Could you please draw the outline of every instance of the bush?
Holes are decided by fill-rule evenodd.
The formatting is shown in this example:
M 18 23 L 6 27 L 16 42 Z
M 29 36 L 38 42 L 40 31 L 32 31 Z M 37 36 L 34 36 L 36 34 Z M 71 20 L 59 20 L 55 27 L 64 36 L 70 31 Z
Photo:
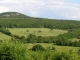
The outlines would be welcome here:
M 40 44 L 36 45 L 32 47 L 32 51 L 44 51 L 46 49 L 41 46 L 43 45 L 38 45 Z
M 29 32 L 29 30 L 26 30 L 26 32 Z
M 52 50 L 55 50 L 57 48 L 53 47 L 52 46 Z
M 41 33 L 43 31 L 40 30 L 37 32 Z
M 1 42 L 0 45 L 0 60 L 26 60 L 27 58 L 26 56 L 27 48 L 24 46 L 25 45 L 19 42 Z

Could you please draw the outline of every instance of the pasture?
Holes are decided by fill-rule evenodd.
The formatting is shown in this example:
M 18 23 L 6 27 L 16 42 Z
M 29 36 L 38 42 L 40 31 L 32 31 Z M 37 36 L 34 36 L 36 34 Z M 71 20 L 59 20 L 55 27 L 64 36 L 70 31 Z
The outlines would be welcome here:
M 73 41 L 79 41 L 80 39 L 74 38 L 72 38 L 68 40 L 75 42 Z
M 74 52 L 78 52 L 76 51 L 80 48 L 78 47 L 66 46 L 61 46 L 55 45 L 52 43 L 37 43 L 31 44 L 33 43 L 27 43 L 26 45 L 28 48 L 29 49 L 33 47 L 34 45 L 39 44 L 41 45 L 46 49 L 50 48 L 55 47 L 55 50 L 59 52 L 66 51 L 66 52 L 72 50 Z
M 23 36 L 27 37 L 29 34 L 33 34 L 37 36 L 56 36 L 60 34 L 67 33 L 69 31 L 63 30 L 53 29 L 53 30 L 46 28 L 8 28 L 8 29 L 12 34 L 16 35 Z M 39 44 L 41 45 L 46 49 L 50 48 L 55 47 L 57 51 L 67 51 L 71 50 L 76 51 L 78 50 L 78 47 L 65 46 L 61 46 L 55 45 L 52 43 L 37 43 L 31 44 L 33 43 L 29 43 L 25 44 L 28 48 L 29 49 L 33 47 L 34 45 Z M 5 40 L 6 39 L 10 40 L 11 38 L 11 37 L 6 35 L 2 33 L 0 33 L 0 37 L 1 35 L 0 39 Z M 75 38 L 70 40 L 73 40 L 71 41 L 77 40 Z
M 53 30 L 46 28 L 8 28 L 11 33 L 15 35 L 23 36 L 27 37 L 29 34 L 33 34 L 37 36 L 56 36 L 60 34 L 67 33 L 67 31 L 66 30 L 62 30 L 54 29 Z
M 10 40 L 11 38 L 11 37 L 0 32 L 0 40 Z

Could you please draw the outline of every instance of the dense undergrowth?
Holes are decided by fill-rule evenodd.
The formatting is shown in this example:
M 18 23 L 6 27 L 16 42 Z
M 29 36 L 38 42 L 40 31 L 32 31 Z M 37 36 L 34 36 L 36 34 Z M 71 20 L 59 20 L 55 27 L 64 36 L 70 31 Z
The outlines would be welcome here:
M 79 60 L 80 59 L 80 55 L 76 52 L 68 51 L 69 52 L 63 51 L 65 52 L 59 52 L 55 50 L 46 50 L 44 51 L 40 50 L 36 51 L 30 50 L 27 49 L 27 45 L 26 47 L 23 43 L 16 41 L 3 41 L 1 42 L 0 43 L 0 60 Z M 78 52 L 80 52 L 79 50 Z

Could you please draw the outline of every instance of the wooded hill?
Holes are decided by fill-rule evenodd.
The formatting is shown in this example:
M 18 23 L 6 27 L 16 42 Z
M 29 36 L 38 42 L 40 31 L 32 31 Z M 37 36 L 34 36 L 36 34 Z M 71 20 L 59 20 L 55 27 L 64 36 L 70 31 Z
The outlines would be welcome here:
M 30 17 L 20 13 L 16 12 L 4 12 L 6 13 L 1 13 L 0 16 L 0 28 L 3 27 L 7 28 L 5 27 L 10 28 L 45 28 L 58 29 L 69 29 L 80 28 L 80 21 L 72 20 L 62 20 L 52 19 L 42 18 L 38 18 Z

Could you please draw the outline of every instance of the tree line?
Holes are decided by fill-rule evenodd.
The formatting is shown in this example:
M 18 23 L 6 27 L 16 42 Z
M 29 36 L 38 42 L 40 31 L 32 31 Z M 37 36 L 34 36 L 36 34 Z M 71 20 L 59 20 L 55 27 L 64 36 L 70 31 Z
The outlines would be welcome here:
M 50 36 L 46 37 L 38 36 L 31 34 L 28 35 L 27 40 L 28 43 L 55 43 L 56 45 L 67 46 L 72 46 L 79 47 L 80 45 L 80 40 L 78 41 L 74 40 L 76 41 L 72 41 L 68 39 L 74 38 L 78 38 L 79 40 L 80 35 L 79 31 L 80 33 L 80 29 L 71 29 L 67 31 L 69 32 L 67 33 L 61 34 L 55 37 L 54 36 Z
M 12 37 L 13 40 L 14 38 L 19 40 L 20 41 L 24 43 L 55 43 L 56 45 L 67 46 L 74 46 L 79 47 L 80 46 L 79 42 L 80 44 L 80 40 L 78 41 L 74 40 L 76 41 L 72 41 L 68 39 L 74 38 L 76 38 L 80 39 L 80 32 L 79 34 L 80 30 L 80 29 L 69 29 L 67 33 L 61 34 L 57 36 L 45 36 L 47 37 L 38 36 L 31 34 L 28 35 L 28 37 L 21 36 L 12 34 L 8 29 L 6 29 L 0 28 L 0 32 L 1 32 Z
M 0 28 L 4 27 L 4 28 L 8 27 L 6 28 L 44 28 L 57 29 L 69 29 L 80 28 L 80 21 L 66 20 L 60 20 L 52 19 L 38 18 L 26 17 L 28 18 L 0 18 Z

